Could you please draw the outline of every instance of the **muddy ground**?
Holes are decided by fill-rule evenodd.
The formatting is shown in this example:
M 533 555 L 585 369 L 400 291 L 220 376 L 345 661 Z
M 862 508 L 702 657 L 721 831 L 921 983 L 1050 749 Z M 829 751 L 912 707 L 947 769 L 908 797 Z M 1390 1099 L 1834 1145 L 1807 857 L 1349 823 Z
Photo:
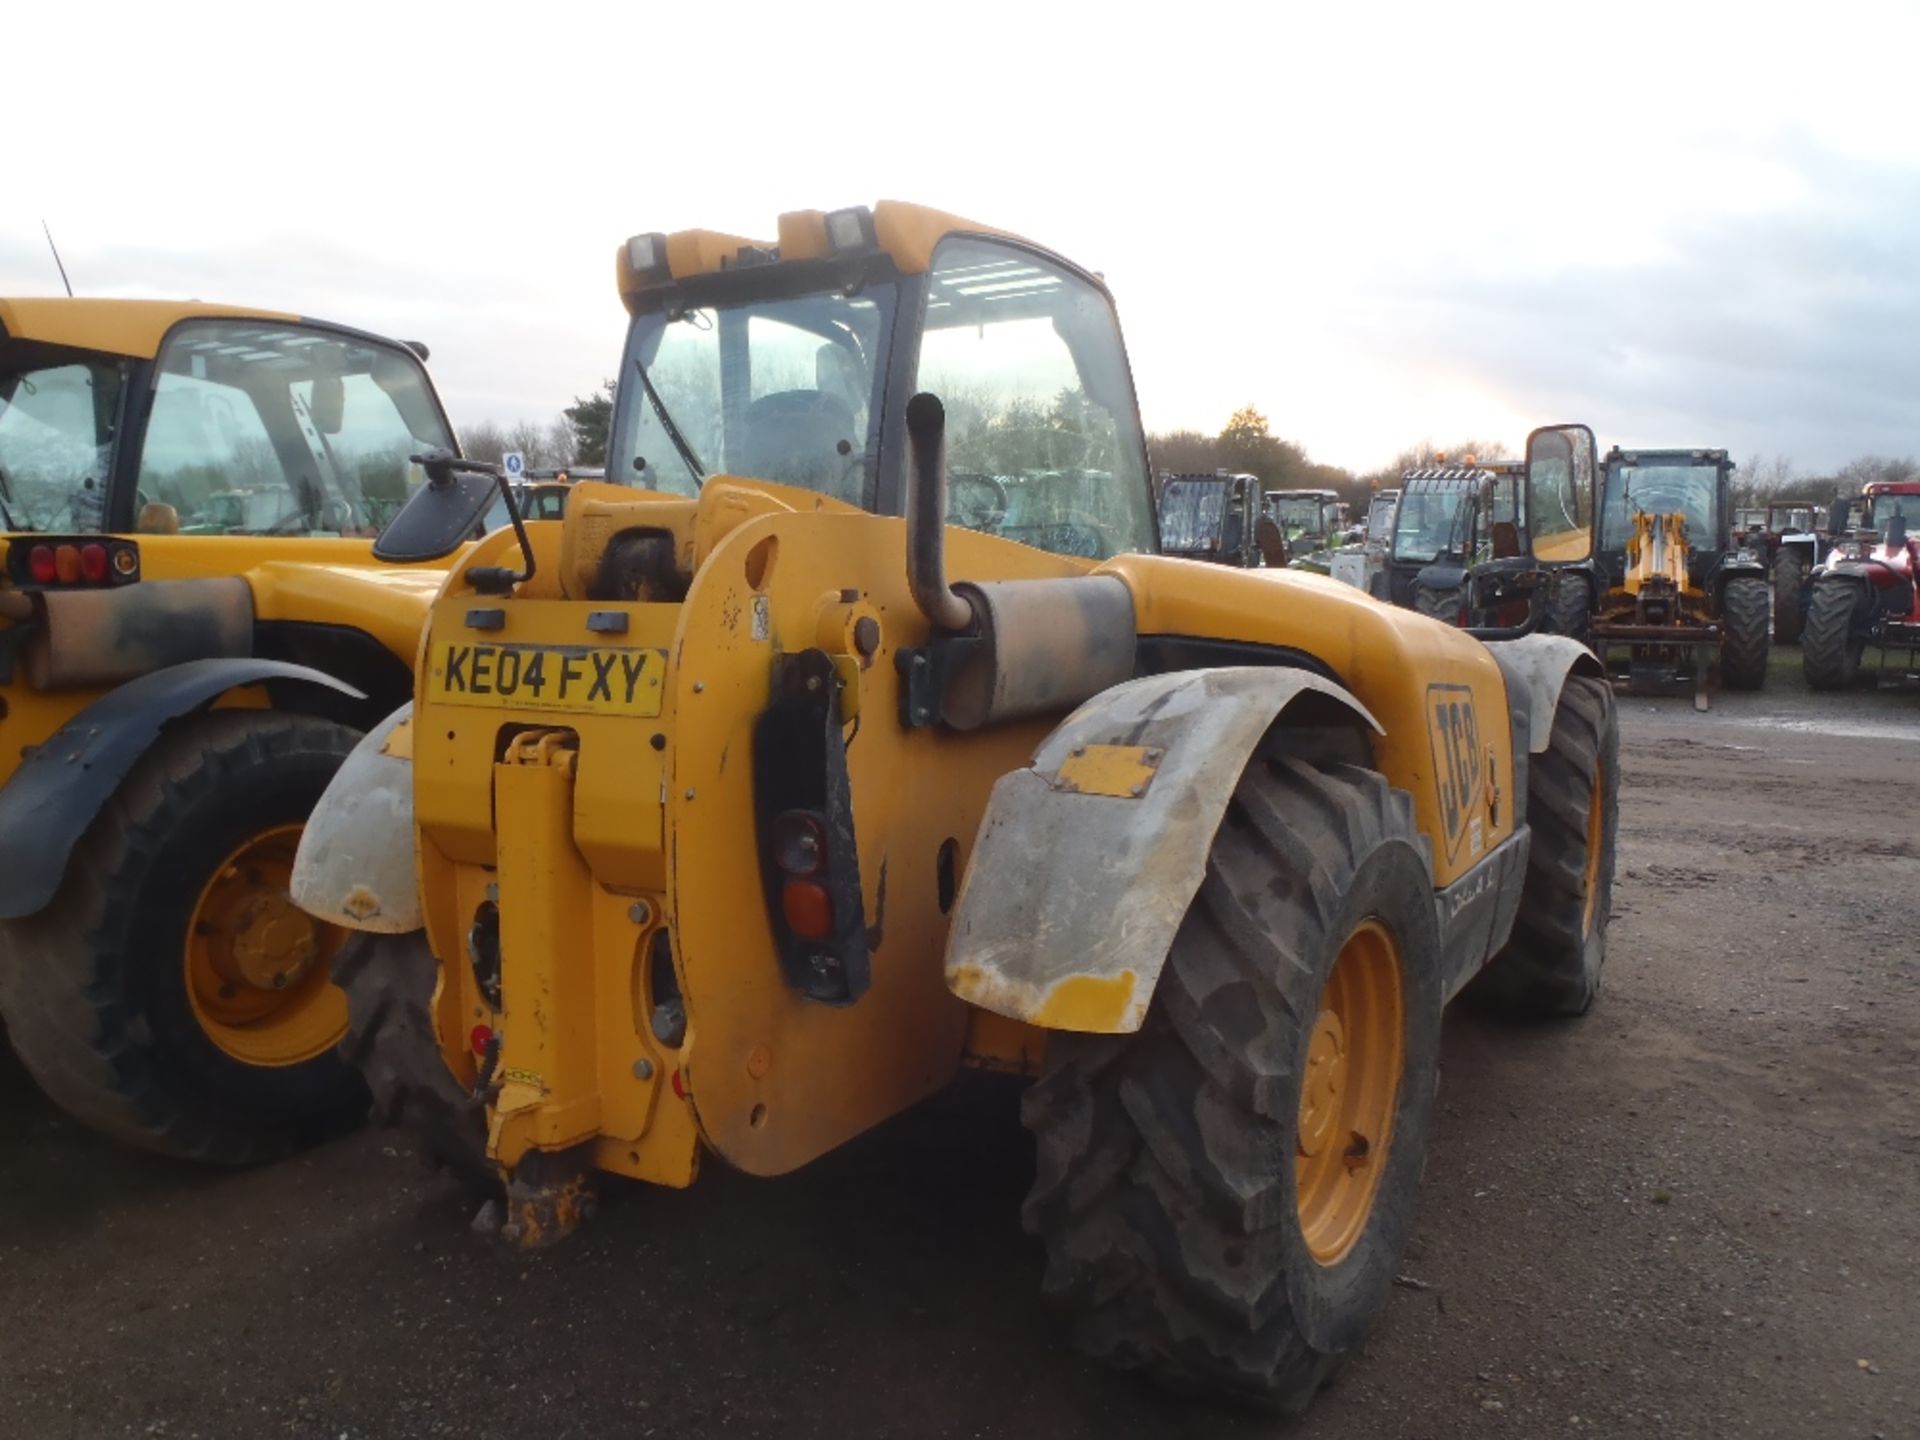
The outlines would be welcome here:
M 1912 1437 L 1920 1434 L 1920 835 L 1920 693 L 1811 697 L 1783 664 L 1763 697 L 1726 697 L 1705 717 L 1678 701 L 1627 700 L 1618 903 L 1602 1000 L 1583 1022 L 1523 1028 L 1457 1008 L 1447 1021 L 1441 1105 L 1408 1274 L 1370 1343 L 1300 1426 L 1184 1406 L 1074 1357 L 1059 1319 L 1035 1301 L 1042 1260 L 1016 1219 L 1030 1164 L 1010 1087 L 970 1082 L 795 1177 L 766 1183 L 711 1168 L 690 1194 L 615 1188 L 596 1222 L 564 1248 L 522 1261 L 470 1235 L 450 1185 L 420 1170 L 395 1135 L 368 1133 L 257 1173 L 212 1175 L 123 1151 L 62 1120 L 10 1069 L 0 1073 L 0 1436 L 1000 1436 L 1645 1436 Z

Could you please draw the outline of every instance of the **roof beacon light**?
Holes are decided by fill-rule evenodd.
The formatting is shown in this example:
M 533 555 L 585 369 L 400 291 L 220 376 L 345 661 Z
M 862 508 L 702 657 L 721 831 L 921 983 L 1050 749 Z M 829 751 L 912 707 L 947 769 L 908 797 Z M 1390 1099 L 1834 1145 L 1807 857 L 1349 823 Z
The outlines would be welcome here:
M 829 212 L 824 218 L 829 247 L 837 254 L 853 253 L 873 248 L 877 243 L 872 212 L 866 207 L 861 206 Z

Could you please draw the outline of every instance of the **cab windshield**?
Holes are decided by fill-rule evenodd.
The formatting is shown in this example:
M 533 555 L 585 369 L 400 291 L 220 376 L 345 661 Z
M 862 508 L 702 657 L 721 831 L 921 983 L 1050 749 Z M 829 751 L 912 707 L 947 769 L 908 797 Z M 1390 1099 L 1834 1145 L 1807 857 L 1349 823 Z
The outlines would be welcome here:
M 1633 517 L 1637 512 L 1652 515 L 1677 513 L 1684 514 L 1688 543 L 1694 550 L 1713 550 L 1721 544 L 1716 518 L 1720 471 L 1714 464 L 1644 464 L 1617 461 L 1607 465 L 1605 502 L 1602 519 L 1601 549 L 1621 552 L 1633 530 Z
M 10 360 L 0 348 L 0 522 L 10 532 L 91 532 L 103 528 L 116 413 L 124 375 L 121 363 L 93 357 L 17 356 Z
M 866 505 L 875 444 L 880 358 L 892 319 L 894 288 L 883 284 L 852 293 L 820 293 L 641 312 L 632 323 L 625 370 L 617 387 L 616 448 L 608 479 L 670 494 L 693 495 L 710 475 L 725 474 L 762 479 L 816 491 L 855 505 Z
M 1328 528 L 1323 513 L 1326 503 L 1318 498 L 1278 497 L 1271 500 L 1273 518 L 1290 540 L 1302 534 L 1324 534 Z
M 1403 491 L 1396 512 L 1392 552 L 1394 559 L 1428 563 L 1462 548 L 1456 537 L 1468 491 L 1464 485 L 1453 485 L 1442 488 Z

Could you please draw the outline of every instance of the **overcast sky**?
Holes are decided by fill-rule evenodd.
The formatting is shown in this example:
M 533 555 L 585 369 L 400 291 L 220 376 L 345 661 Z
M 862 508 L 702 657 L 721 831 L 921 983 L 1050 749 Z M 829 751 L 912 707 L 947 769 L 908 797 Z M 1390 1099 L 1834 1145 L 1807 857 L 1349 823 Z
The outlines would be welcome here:
M 1588 420 L 1603 443 L 1709 445 L 1788 456 L 1812 473 L 1863 452 L 1916 453 L 1920 367 L 1920 6 L 1884 4 L 1781 5 L 1372 3 L 1293 18 L 1290 4 L 1060 5 L 791 5 L 423 7 L 326 2 L 308 5 L 15 7 L 6 20 L 8 138 L 0 190 L 0 293 L 58 293 L 39 222 L 48 219 L 80 294 L 193 296 L 291 309 L 431 343 L 434 375 L 457 422 L 546 418 L 615 370 L 625 320 L 613 287 L 613 251 L 628 233 L 700 226 L 771 238 L 779 211 L 909 198 L 1022 232 L 1105 274 L 1117 297 L 1148 426 L 1214 429 L 1248 400 L 1319 460 L 1367 469 L 1418 438 L 1521 438 L 1538 422 Z

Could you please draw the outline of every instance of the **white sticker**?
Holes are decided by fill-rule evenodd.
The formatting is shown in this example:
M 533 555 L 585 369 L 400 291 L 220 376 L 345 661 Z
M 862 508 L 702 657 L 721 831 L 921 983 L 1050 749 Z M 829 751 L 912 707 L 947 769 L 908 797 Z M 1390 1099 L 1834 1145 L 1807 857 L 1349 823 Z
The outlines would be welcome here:
M 1471 819 L 1469 827 L 1469 846 L 1470 856 L 1478 857 L 1482 852 L 1484 847 L 1484 839 L 1483 824 L 1481 818 L 1477 816 Z
M 754 595 L 752 602 L 751 637 L 754 642 L 766 642 L 770 637 L 770 612 L 769 597 L 762 595 Z

